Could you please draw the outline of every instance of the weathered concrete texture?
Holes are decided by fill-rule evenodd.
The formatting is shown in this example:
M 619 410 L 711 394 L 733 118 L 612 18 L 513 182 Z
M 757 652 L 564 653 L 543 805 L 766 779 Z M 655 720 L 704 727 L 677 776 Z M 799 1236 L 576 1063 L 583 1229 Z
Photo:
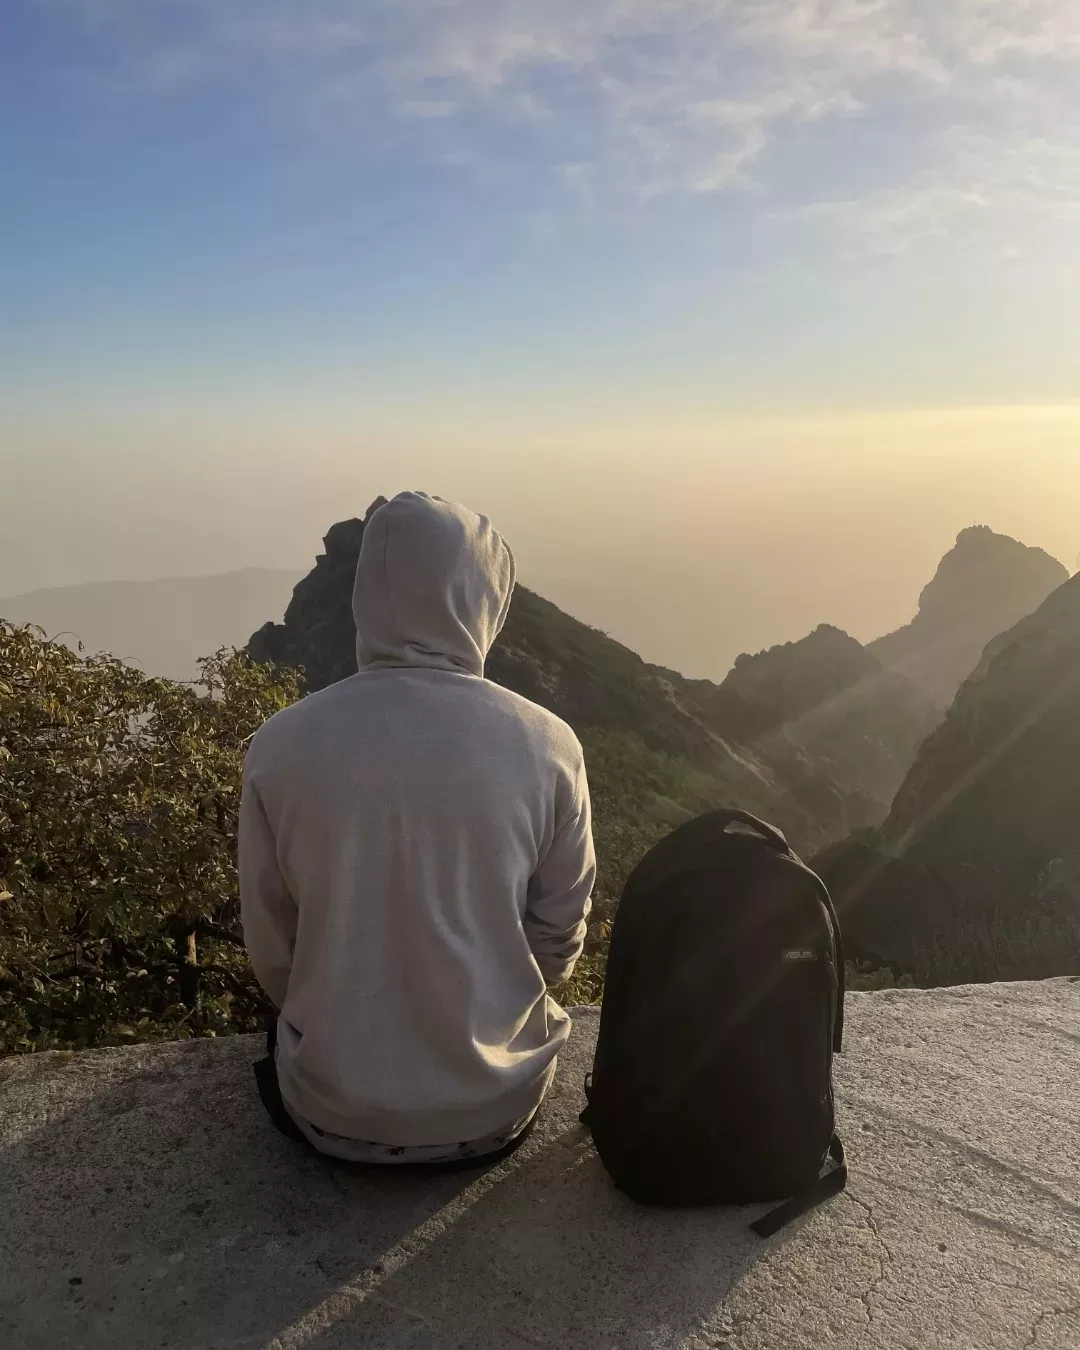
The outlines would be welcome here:
M 258 1049 L 254 1038 L 27 1058 L 0 1064 L 0 1344 L 13 1350 L 252 1347 L 280 1350 L 386 1347 L 390 1350 L 513 1350 L 542 1347 L 782 1350 L 786 1347 L 953 1347 L 957 1350 L 1078 1350 L 1080 1337 L 1080 981 L 853 996 L 848 1049 L 837 1070 L 853 1175 L 850 1192 L 766 1243 L 746 1229 L 758 1210 L 660 1213 L 637 1209 L 611 1189 L 576 1119 L 596 1025 L 595 1012 L 581 1013 L 541 1130 L 511 1161 L 485 1175 L 420 1178 L 352 1172 L 306 1154 L 271 1129 L 257 1102 L 249 1066 Z

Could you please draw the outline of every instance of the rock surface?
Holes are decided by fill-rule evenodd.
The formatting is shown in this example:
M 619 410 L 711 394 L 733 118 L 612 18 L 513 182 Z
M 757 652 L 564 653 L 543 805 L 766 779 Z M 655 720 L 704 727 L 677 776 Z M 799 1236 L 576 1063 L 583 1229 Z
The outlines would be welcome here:
M 1080 982 L 854 994 L 847 1051 L 837 1064 L 840 1114 L 853 1169 L 849 1192 L 765 1243 L 746 1228 L 759 1209 L 656 1213 L 636 1208 L 612 1190 L 576 1118 L 596 1027 L 596 1011 L 581 1011 L 540 1129 L 515 1157 L 488 1173 L 419 1178 L 355 1172 L 310 1155 L 273 1131 L 257 1102 L 249 1066 L 259 1049 L 254 1037 L 23 1058 L 0 1063 L 0 1343 L 12 1350 L 226 1350 L 339 1350 L 356 1346 L 389 1350 L 777 1350 L 821 1346 L 900 1350 L 1076 1350 L 1080 1330 Z
M 944 709 L 949 707 L 960 685 L 975 668 L 986 644 L 1030 613 L 1070 575 L 1063 565 L 1042 549 L 1030 547 L 981 525 L 962 530 L 953 549 L 943 558 L 934 577 L 922 591 L 916 618 L 908 625 L 871 643 L 868 649 L 888 667 L 916 681 Z

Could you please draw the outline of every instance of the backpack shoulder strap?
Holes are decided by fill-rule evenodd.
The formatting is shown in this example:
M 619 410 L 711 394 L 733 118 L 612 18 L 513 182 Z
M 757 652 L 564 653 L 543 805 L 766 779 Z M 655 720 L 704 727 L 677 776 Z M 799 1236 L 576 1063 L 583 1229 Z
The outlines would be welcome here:
M 592 1120 L 591 1116 L 592 1102 L 592 1074 L 588 1073 L 585 1077 L 583 1086 L 586 1099 L 586 1106 L 579 1116 L 579 1122 L 587 1127 L 591 1126 Z
M 796 859 L 797 863 L 809 876 L 816 886 L 821 900 L 828 914 L 832 926 L 836 959 L 838 984 L 837 1001 L 833 1038 L 833 1051 L 837 1054 L 843 1053 L 844 1009 L 846 993 L 846 961 L 842 933 L 838 917 L 829 891 L 823 880 L 801 860 Z
M 771 1236 L 797 1217 L 846 1189 L 848 1174 L 843 1144 L 838 1134 L 834 1133 L 827 1150 L 835 1166 L 823 1173 L 816 1183 L 806 1190 L 775 1208 L 750 1225 L 751 1229 L 763 1238 Z

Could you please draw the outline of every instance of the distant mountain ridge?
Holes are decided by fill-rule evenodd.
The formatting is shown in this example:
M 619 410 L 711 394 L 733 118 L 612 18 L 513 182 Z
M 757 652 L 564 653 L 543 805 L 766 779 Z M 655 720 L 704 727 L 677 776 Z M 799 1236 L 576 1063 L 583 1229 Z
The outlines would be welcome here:
M 937 723 L 940 715 L 928 695 L 904 676 L 888 670 L 854 638 L 832 625 L 822 624 L 805 638 L 739 657 L 730 673 L 719 685 L 697 680 L 687 682 L 721 733 L 783 763 L 797 758 L 838 783 L 857 785 L 868 801 L 865 819 L 880 818 L 922 742 Z
M 108 651 L 145 669 L 147 673 L 185 680 L 197 675 L 197 660 L 221 646 L 243 646 L 251 629 L 270 612 L 281 613 L 300 572 L 295 570 L 248 568 L 223 574 L 140 581 L 109 581 L 46 589 L 0 600 L 0 617 L 18 624 L 31 623 L 74 646 L 80 641 L 88 652 Z
M 937 719 L 931 701 L 906 679 L 887 671 L 852 638 L 826 625 L 799 642 L 741 659 L 724 684 L 688 679 L 675 672 L 647 664 L 636 653 L 519 584 L 504 629 L 487 662 L 487 677 L 551 709 L 581 732 L 590 729 L 636 736 L 650 750 L 678 756 L 710 773 L 727 801 L 741 801 L 779 821 L 800 848 L 819 846 L 861 825 L 879 822 L 919 744 Z M 314 569 L 298 583 L 282 624 L 267 623 L 253 634 L 248 647 L 254 659 L 304 667 L 308 690 L 316 690 L 355 673 L 355 633 L 351 611 L 352 584 L 365 522 L 353 519 L 331 526 Z
M 1070 576 L 1066 568 L 1043 549 L 1028 546 L 981 525 L 963 530 L 920 596 L 917 615 L 910 624 L 867 645 L 869 650 L 886 666 L 918 682 L 943 710 L 950 705 L 960 685 L 975 668 L 987 643 L 1031 612 Z
M 757 654 L 743 653 L 736 660 L 730 673 L 720 684 L 716 701 L 718 711 L 758 733 L 765 733 L 812 710 L 866 678 L 881 674 L 882 663 L 854 638 L 832 625 L 821 624 L 803 639 L 774 646 Z

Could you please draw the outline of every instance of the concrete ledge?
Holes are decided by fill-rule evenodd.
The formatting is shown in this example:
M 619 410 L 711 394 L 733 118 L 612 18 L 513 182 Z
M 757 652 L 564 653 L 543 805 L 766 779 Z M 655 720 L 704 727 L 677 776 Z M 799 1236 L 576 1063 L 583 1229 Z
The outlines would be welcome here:
M 850 1191 L 766 1244 L 745 1226 L 760 1210 L 659 1213 L 637 1209 L 612 1190 L 576 1120 L 596 1029 L 596 1012 L 580 1011 L 541 1130 L 510 1161 L 487 1173 L 425 1178 L 357 1173 L 305 1154 L 271 1129 L 258 1104 L 249 1065 L 259 1050 L 255 1037 L 6 1060 L 0 1066 L 0 1344 L 13 1350 L 93 1350 L 386 1347 L 390 1350 L 515 1350 L 532 1347 L 628 1350 L 783 1350 L 787 1347 L 949 1347 L 958 1350 L 1077 1350 L 1080 1337 L 1080 981 L 861 994 L 851 997 L 849 1047 L 838 1066 L 841 1115 L 854 1173 Z

